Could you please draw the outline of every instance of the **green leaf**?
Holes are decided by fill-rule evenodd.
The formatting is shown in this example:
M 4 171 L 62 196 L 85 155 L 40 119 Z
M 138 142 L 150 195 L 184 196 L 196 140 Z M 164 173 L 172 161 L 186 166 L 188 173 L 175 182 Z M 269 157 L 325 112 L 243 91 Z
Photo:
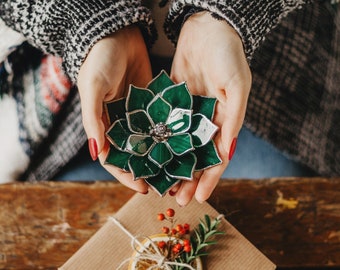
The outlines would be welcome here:
M 210 254 L 206 252 L 201 252 L 203 253 L 199 253 L 195 256 L 198 257 L 208 256 Z
M 215 241 L 207 240 L 211 237 L 218 234 L 223 233 L 216 230 L 217 224 L 218 226 L 221 221 L 222 220 L 216 218 L 212 222 L 211 219 L 208 215 L 205 215 L 203 220 L 200 219 L 200 223 L 198 225 L 194 230 L 194 235 L 191 236 L 190 239 L 192 246 L 192 257 L 195 258 L 208 255 L 208 253 L 204 251 L 205 247 L 216 244 L 217 242 Z
M 154 94 L 149 89 L 141 88 L 136 87 L 132 85 L 130 85 L 130 86 L 126 102 L 126 110 L 129 112 L 136 110 L 146 110 L 146 109 L 148 105 L 154 97 Z
M 212 230 L 210 231 L 207 233 L 206 233 L 205 237 L 208 238 L 216 234 L 218 232 L 216 230 Z
M 170 78 L 167 73 L 163 70 L 147 85 L 147 88 L 151 90 L 154 94 L 157 94 L 161 92 L 168 87 L 169 87 L 175 84 L 174 83 Z
M 197 226 L 199 226 L 198 229 L 199 227 L 199 231 L 202 236 L 205 234 L 206 229 L 203 223 L 201 223 Z
M 210 215 L 205 215 L 204 218 L 205 218 L 205 222 L 208 228 L 211 229 L 211 220 L 209 216 Z

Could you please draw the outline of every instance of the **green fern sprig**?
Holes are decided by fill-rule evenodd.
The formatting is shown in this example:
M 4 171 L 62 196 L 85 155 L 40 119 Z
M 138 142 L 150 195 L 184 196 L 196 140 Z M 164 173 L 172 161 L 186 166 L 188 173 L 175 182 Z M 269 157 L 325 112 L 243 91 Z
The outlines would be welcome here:
M 221 216 L 218 217 L 212 220 L 209 215 L 205 215 L 204 220 L 200 219 L 200 223 L 198 225 L 194 230 L 194 234 L 190 236 L 191 247 L 192 246 L 191 252 L 187 253 L 182 253 L 176 260 L 182 263 L 189 263 L 193 262 L 196 258 L 209 255 L 208 254 L 205 249 L 208 246 L 212 245 L 217 244 L 217 240 L 211 240 L 212 237 L 216 235 L 221 235 L 225 233 L 221 231 L 218 231 L 218 227 L 221 222 Z M 182 267 L 176 267 L 176 270 L 180 270 L 185 269 Z

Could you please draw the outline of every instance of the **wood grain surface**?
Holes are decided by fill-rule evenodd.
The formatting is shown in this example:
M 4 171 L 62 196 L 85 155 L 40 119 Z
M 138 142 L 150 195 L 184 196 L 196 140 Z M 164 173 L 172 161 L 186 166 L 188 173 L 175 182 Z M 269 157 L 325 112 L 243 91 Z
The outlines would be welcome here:
M 329 267 L 340 267 L 340 178 L 327 179 L 323 178 L 278 178 L 280 179 L 246 180 L 222 180 L 209 200 L 210 204 L 226 216 L 229 222 L 281 269 L 295 269 L 299 267 L 312 267 L 322 269 Z M 108 217 L 114 213 L 133 196 L 134 192 L 115 182 L 92 182 L 88 183 L 72 182 L 56 182 L 49 181 L 37 183 L 17 183 L 0 185 L 0 269 L 57 269 L 105 223 Z

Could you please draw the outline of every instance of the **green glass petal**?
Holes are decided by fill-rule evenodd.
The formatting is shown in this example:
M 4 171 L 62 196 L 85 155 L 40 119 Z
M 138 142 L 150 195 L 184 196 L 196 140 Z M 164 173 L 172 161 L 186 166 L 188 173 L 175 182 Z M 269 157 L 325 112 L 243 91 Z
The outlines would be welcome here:
M 129 90 L 128 95 L 126 101 L 126 110 L 130 112 L 136 110 L 146 110 L 147 106 L 154 97 L 154 94 L 150 90 L 143 88 L 139 88 L 132 85 L 131 84 Z
M 167 191 L 168 191 L 180 181 L 179 179 L 171 178 L 170 176 L 166 175 L 164 171 L 160 171 L 162 172 L 158 175 L 157 176 L 145 179 L 145 180 L 160 196 L 164 196 Z
M 168 127 L 169 128 L 170 128 L 173 134 L 186 132 L 190 129 L 191 123 L 191 119 L 192 111 L 190 110 L 178 109 L 174 109 L 170 114 L 170 115 L 166 123 Z
M 137 110 L 135 111 L 126 113 L 127 117 L 128 125 L 129 129 L 134 133 L 141 134 L 149 134 L 149 132 L 152 126 L 151 121 L 152 121 L 144 110 Z
M 213 137 L 218 129 L 218 127 L 214 124 L 205 116 L 201 114 L 194 114 L 192 117 L 192 123 L 191 127 L 190 132 L 192 136 L 193 142 L 194 147 L 199 147 L 208 143 Z
M 193 178 L 193 174 L 197 161 L 195 154 L 191 153 L 191 152 L 181 156 L 175 156 L 169 164 L 165 166 L 165 171 L 169 176 L 173 178 L 180 179 L 192 180 Z
M 158 95 L 151 101 L 151 102 L 147 108 L 147 112 L 155 124 L 160 123 L 165 123 L 168 118 L 169 114 L 171 110 L 171 105 L 164 100 L 163 98 Z
M 129 169 L 128 162 L 131 155 L 130 153 L 123 152 L 117 149 L 112 145 L 110 145 L 110 149 L 105 161 L 105 164 L 108 164 L 113 165 L 122 169 L 125 171 L 129 172 Z
M 147 88 L 149 89 L 155 94 L 162 92 L 164 89 L 170 86 L 174 85 L 174 83 L 170 78 L 167 73 L 163 70 L 148 84 Z
M 130 134 L 128 127 L 127 122 L 125 119 L 121 119 L 114 122 L 111 127 L 110 127 L 106 133 L 106 136 L 111 143 L 119 149 L 122 150 L 125 148 L 126 142 Z
M 182 82 L 184 83 L 174 85 L 169 87 L 163 91 L 162 95 L 165 100 L 171 104 L 173 108 L 179 108 L 192 110 L 192 97 L 189 91 L 185 82 Z
M 217 102 L 216 98 L 212 98 L 201 96 L 193 96 L 193 112 L 194 114 L 199 113 L 205 115 L 208 119 L 212 121 L 214 115 L 216 103 Z
M 148 135 L 141 135 L 134 134 L 130 135 L 126 143 L 126 146 L 124 150 L 131 153 L 132 154 L 140 156 L 142 156 L 146 155 L 149 151 L 151 147 L 154 143 L 154 140 Z
M 133 154 L 130 158 L 128 163 L 130 171 L 131 171 L 135 180 L 141 178 L 147 178 L 152 177 L 158 175 L 160 171 L 159 167 L 149 160 L 147 156 L 141 156 L 143 157 L 137 156 L 133 156 Z
M 192 142 L 191 135 L 187 133 L 183 133 L 185 134 L 174 135 L 169 138 L 168 138 L 167 142 L 169 145 L 174 154 L 178 155 L 182 155 L 190 151 L 194 150 L 193 144 Z
M 199 156 L 198 161 L 196 166 L 196 170 L 202 170 L 222 163 L 222 161 L 218 154 L 215 144 L 212 139 L 210 142 L 203 146 L 195 149 L 194 153 L 198 158 Z
M 170 161 L 173 157 L 173 155 L 165 143 L 157 143 L 152 149 L 149 154 L 149 159 L 155 163 L 155 164 L 161 168 Z
M 109 125 L 110 125 L 117 120 L 126 118 L 125 114 L 126 112 L 125 107 L 126 99 L 124 98 L 119 99 L 114 101 L 104 103 L 104 108 L 108 121 Z

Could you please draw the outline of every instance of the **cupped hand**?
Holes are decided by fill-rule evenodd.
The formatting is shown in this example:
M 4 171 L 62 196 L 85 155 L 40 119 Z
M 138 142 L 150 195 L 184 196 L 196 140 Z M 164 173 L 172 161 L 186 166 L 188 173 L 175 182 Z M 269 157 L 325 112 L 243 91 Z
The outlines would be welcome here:
M 143 38 L 137 26 L 130 26 L 120 30 L 97 42 L 91 49 L 80 69 L 77 82 L 81 100 L 83 123 L 87 136 L 91 140 L 93 149 L 92 154 L 94 160 L 98 155 L 101 162 L 103 164 L 109 149 L 105 136 L 106 125 L 103 113 L 103 102 L 119 98 L 125 96 L 130 83 L 140 87 L 145 87 L 148 82 L 152 79 L 151 67 L 146 46 Z M 144 180 L 140 180 L 134 181 L 131 173 L 127 173 L 116 167 L 104 164 L 104 168 L 123 184 L 139 192 L 143 193 L 147 192 L 148 187 Z
M 193 181 L 182 181 L 181 184 L 173 188 L 169 193 L 176 193 L 177 202 L 181 205 L 187 205 L 194 195 L 199 202 L 207 200 L 216 186 L 228 164 L 232 156 L 236 140 L 244 119 L 249 94 L 251 86 L 251 73 L 245 56 L 241 39 L 235 31 L 227 22 L 213 18 L 208 12 L 199 12 L 189 17 L 183 25 L 179 37 L 171 71 L 171 77 L 176 83 L 186 81 L 189 89 L 192 94 L 214 97 L 218 100 L 214 117 L 213 122 L 219 127 L 219 131 L 214 139 L 220 156 L 224 163 L 200 172 L 196 172 Z

